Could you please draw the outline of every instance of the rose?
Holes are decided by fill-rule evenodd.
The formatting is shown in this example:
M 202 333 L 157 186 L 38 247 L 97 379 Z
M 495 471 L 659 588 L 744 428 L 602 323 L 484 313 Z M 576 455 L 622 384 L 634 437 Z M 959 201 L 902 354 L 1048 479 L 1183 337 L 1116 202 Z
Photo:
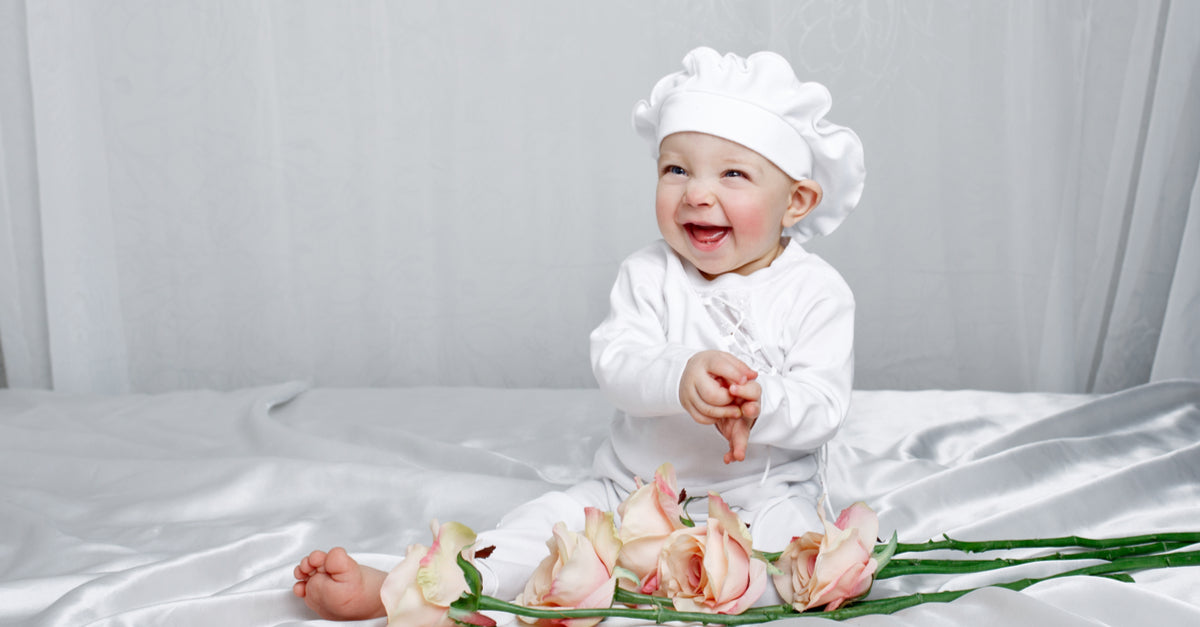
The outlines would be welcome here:
M 836 522 L 831 524 L 822 516 L 825 533 L 813 569 L 808 607 L 825 606 L 827 611 L 835 609 L 847 601 L 866 594 L 870 589 L 878 565 L 872 554 L 879 527 L 877 516 L 865 503 L 857 502 L 841 512 Z
M 432 525 L 434 539 L 431 548 L 416 544 L 409 546 L 404 560 L 389 573 L 380 590 L 380 596 L 387 613 L 389 625 L 401 625 L 405 627 L 455 627 L 455 620 L 473 625 L 494 626 L 495 622 L 481 614 L 462 612 L 448 607 L 468 590 L 468 585 L 457 561 L 458 556 L 474 544 L 477 535 L 461 523 L 449 522 L 439 527 L 435 520 Z
M 709 519 L 704 526 L 677 530 L 668 537 L 663 549 L 658 568 L 659 588 L 655 593 L 671 598 L 675 608 L 682 611 L 732 614 L 740 613 L 751 606 L 764 593 L 766 582 L 766 563 L 754 557 L 751 537 L 747 528 L 716 493 L 709 493 Z
M 847 601 L 866 594 L 869 590 L 878 565 L 871 554 L 878 531 L 878 520 L 874 512 L 863 503 L 859 502 L 842 511 L 834 524 L 827 522 L 823 507 L 818 510 L 826 534 L 809 532 L 792 540 L 775 564 L 781 572 L 773 577 L 773 582 L 782 599 L 800 611 L 824 605 L 826 610 L 836 609 Z
M 657 469 L 652 483 L 644 485 L 637 479 L 637 489 L 619 505 L 617 510 L 621 520 L 619 535 L 622 545 L 617 564 L 635 574 L 642 592 L 648 593 L 657 588 L 657 577 L 659 556 L 668 537 L 674 531 L 685 528 L 681 518 L 683 513 L 673 468 L 668 462 Z
M 616 582 L 615 568 L 621 545 L 616 532 L 612 514 L 589 506 L 586 510 L 586 522 L 583 534 L 568 531 L 564 523 L 554 525 L 552 539 L 547 542 L 550 552 L 533 573 L 522 594 L 513 603 L 532 608 L 607 608 L 612 605 Z M 534 619 L 520 617 L 523 622 L 549 627 L 590 627 L 600 622 L 601 618 L 569 619 Z
M 833 611 L 849 600 L 865 595 L 870 589 L 878 564 L 872 553 L 878 530 L 878 520 L 874 512 L 861 501 L 842 511 L 834 524 L 827 522 L 823 507 L 818 510 L 826 534 L 808 532 L 792 540 L 775 564 L 782 574 L 773 575 L 773 582 L 782 599 L 800 611 L 822 606 Z
M 775 566 L 780 572 L 771 578 L 784 603 L 791 604 L 798 612 L 810 608 L 810 586 L 823 535 L 816 532 L 806 532 L 802 536 L 794 537 L 776 561 Z

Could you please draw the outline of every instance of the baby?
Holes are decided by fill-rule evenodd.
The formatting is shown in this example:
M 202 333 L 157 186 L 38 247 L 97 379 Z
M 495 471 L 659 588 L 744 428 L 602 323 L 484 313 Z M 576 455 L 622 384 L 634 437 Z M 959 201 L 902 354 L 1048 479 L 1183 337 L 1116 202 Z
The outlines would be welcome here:
M 833 231 L 860 199 L 865 173 L 860 140 L 852 131 L 823 120 L 832 103 L 828 92 L 821 84 L 800 82 L 785 59 L 767 51 L 744 58 L 699 47 L 683 59 L 684 70 L 664 77 L 634 110 L 634 127 L 650 144 L 657 166 L 656 219 L 663 238 L 624 260 L 611 295 L 611 312 L 591 335 L 592 365 L 600 387 L 619 410 L 594 463 L 595 478 L 561 492 L 551 492 L 512 511 L 494 530 L 480 534 L 478 545 L 497 547 L 480 565 L 486 594 L 512 599 L 547 552 L 545 542 L 557 521 L 582 530 L 585 505 L 611 511 L 636 487 L 636 478 L 650 478 L 665 461 L 674 465 L 679 487 L 696 496 L 717 491 L 751 527 L 756 549 L 774 552 L 805 531 L 822 529 L 815 509 L 823 490 L 820 454 L 847 414 L 853 371 L 854 301 L 848 286 L 831 266 L 801 246 L 801 241 Z M 387 573 L 360 565 L 339 548 L 311 553 L 296 566 L 294 592 L 322 617 L 349 620 L 386 615 L 378 594 Z

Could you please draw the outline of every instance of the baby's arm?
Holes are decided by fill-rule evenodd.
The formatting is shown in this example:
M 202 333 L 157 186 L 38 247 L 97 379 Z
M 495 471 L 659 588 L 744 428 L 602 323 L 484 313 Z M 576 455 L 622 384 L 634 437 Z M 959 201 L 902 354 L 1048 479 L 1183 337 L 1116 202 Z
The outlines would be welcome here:
M 610 311 L 607 317 L 591 334 L 591 361 L 598 384 L 612 403 L 629 415 L 644 417 L 672 415 L 680 412 L 678 382 L 690 358 L 699 351 L 679 344 L 668 342 L 665 329 L 668 314 L 664 294 L 665 271 L 661 260 L 650 254 L 637 253 L 622 264 L 610 295 Z
M 790 333 L 782 367 L 777 374 L 762 374 L 756 380 L 761 387 L 760 415 L 749 437 L 750 444 L 763 444 L 796 450 L 815 450 L 835 435 L 849 408 L 853 369 L 853 354 L 854 304 L 849 289 L 836 291 L 812 305 L 803 317 L 803 324 Z

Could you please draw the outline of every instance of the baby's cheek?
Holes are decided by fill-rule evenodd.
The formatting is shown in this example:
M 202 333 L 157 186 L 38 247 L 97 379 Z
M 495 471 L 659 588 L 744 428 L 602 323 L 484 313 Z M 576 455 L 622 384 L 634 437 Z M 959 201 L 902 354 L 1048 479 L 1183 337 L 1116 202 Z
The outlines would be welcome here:
M 740 239 L 758 241 L 764 241 L 770 238 L 773 233 L 781 231 L 782 227 L 780 223 L 773 223 L 771 216 L 765 215 L 765 211 L 755 205 L 751 207 L 742 207 L 729 211 L 729 217 Z

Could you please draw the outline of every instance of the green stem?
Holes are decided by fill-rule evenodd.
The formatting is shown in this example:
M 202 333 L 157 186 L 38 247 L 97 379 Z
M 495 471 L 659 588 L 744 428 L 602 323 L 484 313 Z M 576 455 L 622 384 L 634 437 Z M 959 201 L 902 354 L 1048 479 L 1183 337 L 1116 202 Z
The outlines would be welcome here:
M 1034 584 L 1051 579 L 1081 575 L 1102 576 L 1146 569 L 1168 567 L 1200 566 L 1200 551 L 1119 558 L 1108 563 L 1085 567 L 1040 578 L 1027 578 L 1007 583 L 995 584 L 990 587 L 1000 587 L 1016 591 L 1022 590 Z M 849 606 L 820 614 L 822 618 L 841 620 L 869 614 L 888 614 L 926 602 L 950 602 L 978 588 L 931 593 L 918 593 L 904 596 L 857 602 Z
M 618 587 L 614 596 L 614 601 L 620 603 L 643 606 L 648 605 L 662 608 L 671 612 L 675 612 L 672 600 L 665 597 L 637 593 Z M 778 617 L 784 615 L 797 613 L 791 605 L 779 605 L 752 607 L 742 612 L 739 616 L 765 616 Z
M 883 579 L 912 574 L 945 574 L 979 572 L 1023 564 L 1047 561 L 1096 559 L 1109 561 L 1128 556 L 1161 553 L 1178 549 L 1189 544 L 1180 542 L 1156 542 L 1155 543 L 1127 546 L 1101 550 L 1072 553 L 1064 553 L 1058 552 L 1048 555 L 1026 558 L 1001 558 L 988 560 L 922 559 L 893 559 L 876 575 L 876 579 Z
M 983 541 L 960 541 L 944 536 L 944 540 L 932 540 L 922 543 L 899 543 L 896 547 L 895 554 L 944 550 L 952 550 L 970 553 L 1031 548 L 1077 548 L 1101 550 L 1112 549 L 1129 546 L 1159 543 L 1168 543 L 1179 547 L 1200 543 L 1200 532 L 1176 532 L 1102 539 L 1093 539 L 1077 536 L 1070 536 L 1050 538 Z M 756 556 L 768 562 L 775 562 L 782 556 L 781 552 L 756 552 Z M 902 562 L 906 560 L 892 560 Z
M 673 607 L 672 602 L 669 598 L 665 597 L 642 594 L 634 592 L 618 587 L 613 598 L 615 602 L 633 605 L 652 605 L 668 607 Z
M 480 596 L 478 609 L 500 611 L 532 618 L 545 618 L 550 619 L 565 618 L 612 617 L 631 618 L 661 623 L 669 621 L 678 621 L 725 625 L 743 625 L 760 623 L 798 615 L 790 606 L 773 606 L 769 608 L 753 608 L 760 611 L 748 611 L 741 614 L 715 614 L 677 611 L 660 606 L 649 608 L 635 608 L 617 607 L 586 609 L 559 609 L 531 608 L 517 605 L 486 596 Z
M 660 606 L 674 612 L 673 602 L 667 597 L 647 595 L 633 592 L 619 587 L 614 596 L 614 602 L 635 605 L 643 605 Z M 742 615 L 757 615 L 768 614 L 775 615 L 795 612 L 790 605 L 754 606 L 742 612 Z
M 1034 580 L 1036 582 L 1041 580 L 1080 575 L 1105 575 L 1115 573 L 1125 573 L 1142 570 L 1167 567 L 1200 566 L 1200 550 L 1153 555 L 1133 556 L 1115 559 L 1107 563 L 1085 567 Z
M 1075 547 L 1091 549 L 1106 549 L 1123 546 L 1147 544 L 1157 542 L 1173 542 L 1185 545 L 1200 543 L 1200 532 L 1180 532 L 1178 533 L 1165 533 L 1104 539 L 1091 539 L 1077 536 L 1037 539 L 987 541 L 974 542 L 954 540 L 945 535 L 944 540 L 913 544 L 898 543 L 896 553 L 921 552 L 939 550 L 954 550 L 966 552 L 980 552 L 1026 548 L 1066 548 Z

